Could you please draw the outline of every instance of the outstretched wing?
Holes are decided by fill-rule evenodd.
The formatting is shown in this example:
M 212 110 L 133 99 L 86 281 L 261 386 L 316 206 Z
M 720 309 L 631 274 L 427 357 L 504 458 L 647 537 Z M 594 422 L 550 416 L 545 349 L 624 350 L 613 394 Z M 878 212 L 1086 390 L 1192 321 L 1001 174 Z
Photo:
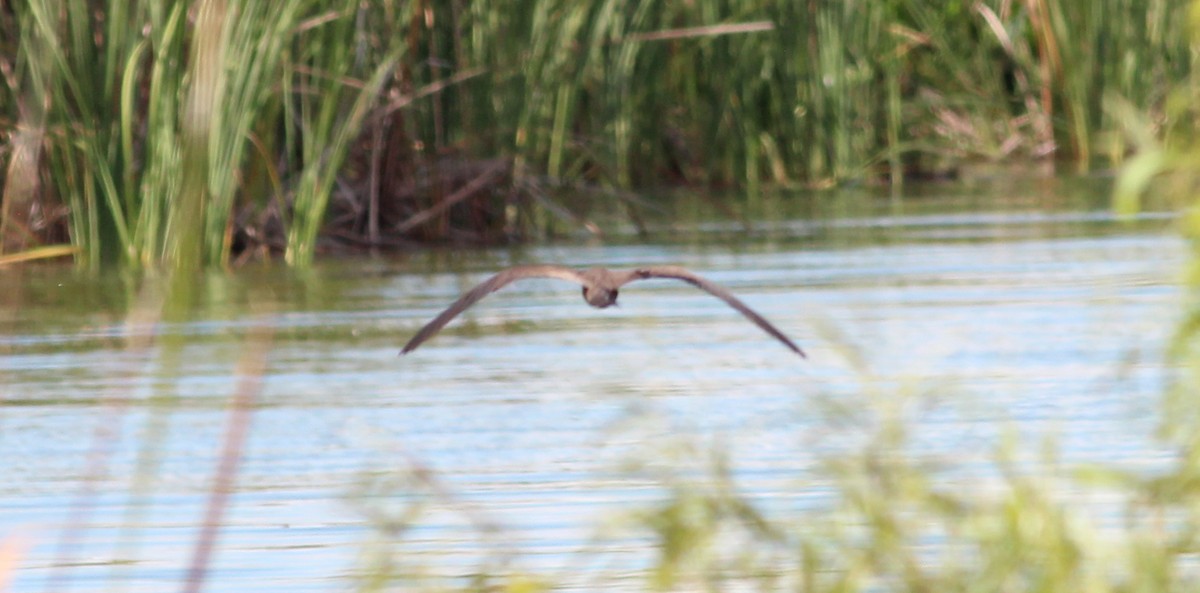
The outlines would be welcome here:
M 471 289 L 426 325 L 402 348 L 401 355 L 406 354 L 436 334 L 455 317 L 486 296 L 519 279 L 537 277 L 561 279 L 584 284 L 584 280 L 577 271 L 565 267 L 550 265 L 530 265 L 513 267 L 500 272 Z
M 802 357 L 806 357 L 805 353 L 783 333 L 726 289 L 703 278 L 682 267 L 672 266 L 647 266 L 624 272 L 620 275 L 619 286 L 639 279 L 658 278 L 665 278 L 681 280 L 699 288 L 722 300 L 790 349 Z

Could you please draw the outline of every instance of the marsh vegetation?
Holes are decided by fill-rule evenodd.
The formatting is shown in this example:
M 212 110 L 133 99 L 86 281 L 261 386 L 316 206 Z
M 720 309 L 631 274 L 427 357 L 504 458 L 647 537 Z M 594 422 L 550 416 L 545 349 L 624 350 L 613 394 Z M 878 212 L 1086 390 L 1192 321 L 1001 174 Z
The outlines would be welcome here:
M 753 196 L 768 187 L 877 182 L 899 187 L 909 177 L 951 176 L 969 162 L 1041 162 L 1075 171 L 1122 160 L 1132 146 L 1125 128 L 1130 113 L 1140 114 L 1153 137 L 1166 119 L 1167 95 L 1173 84 L 1190 76 L 1193 55 L 1184 0 L 950 2 L 935 6 L 908 0 L 863 3 L 594 1 L 454 2 L 310 0 L 285 3 L 233 0 L 145 2 L 24 0 L 0 4 L 0 133 L 4 200 L 2 232 L 5 252 L 27 258 L 72 254 L 81 267 L 217 266 L 277 254 L 293 265 L 308 265 L 318 249 L 407 246 L 425 242 L 492 243 L 550 236 L 572 227 L 598 230 L 589 217 L 598 202 L 621 210 L 634 222 L 661 188 L 741 188 Z

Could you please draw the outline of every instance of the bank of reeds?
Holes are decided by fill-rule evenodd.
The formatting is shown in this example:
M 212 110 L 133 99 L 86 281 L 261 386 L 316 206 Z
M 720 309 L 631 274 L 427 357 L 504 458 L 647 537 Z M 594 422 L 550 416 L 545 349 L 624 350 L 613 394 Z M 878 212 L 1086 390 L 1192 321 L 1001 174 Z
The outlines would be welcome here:
M 578 220 L 582 204 L 564 190 L 636 190 L 662 186 L 741 187 L 753 193 L 768 184 L 823 185 L 851 180 L 902 180 L 909 175 L 950 174 L 964 161 L 1066 157 L 1085 169 L 1098 153 L 1119 159 L 1127 149 L 1111 105 L 1124 102 L 1157 118 L 1170 84 L 1190 74 L 1192 58 L 1182 0 L 1110 0 L 1080 4 L 1061 0 L 833 3 L 612 0 L 511 2 L 395 0 L 367 3 L 331 0 L 273 3 L 251 0 L 60 2 L 32 0 L 0 4 L 0 123 L 4 184 L 2 235 L 7 252 L 70 240 L 80 265 L 224 265 L 233 258 L 278 252 L 297 265 L 310 261 L 324 231 L 328 245 L 389 246 L 418 241 L 486 242 L 533 236 Z

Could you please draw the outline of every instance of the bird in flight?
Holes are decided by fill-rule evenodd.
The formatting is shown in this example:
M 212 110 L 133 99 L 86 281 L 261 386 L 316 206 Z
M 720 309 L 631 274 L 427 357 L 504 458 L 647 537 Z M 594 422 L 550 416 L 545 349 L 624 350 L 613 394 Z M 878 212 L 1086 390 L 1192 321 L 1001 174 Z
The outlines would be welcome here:
M 486 296 L 517 280 L 528 278 L 547 278 L 567 280 L 582 285 L 582 296 L 588 304 L 596 308 L 605 308 L 616 304 L 619 288 L 633 281 L 646 279 L 661 278 L 681 280 L 705 291 L 722 300 L 801 357 L 805 357 L 804 352 L 779 330 L 725 289 L 683 268 L 675 266 L 649 266 L 617 271 L 600 268 L 578 270 L 556 265 L 525 265 L 510 268 L 500 272 L 471 289 L 421 329 L 402 349 L 401 355 L 411 352 L 437 333 L 455 317 Z

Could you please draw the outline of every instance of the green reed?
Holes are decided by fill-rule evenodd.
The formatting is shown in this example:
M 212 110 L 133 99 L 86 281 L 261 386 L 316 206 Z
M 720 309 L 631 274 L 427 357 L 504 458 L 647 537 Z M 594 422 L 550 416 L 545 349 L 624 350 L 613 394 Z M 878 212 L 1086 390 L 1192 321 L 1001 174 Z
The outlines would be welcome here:
M 298 91 L 309 104 L 330 100 L 330 113 L 342 105 L 336 94 L 354 84 L 345 54 L 327 50 L 356 23 L 353 5 L 327 9 L 321 1 L 278 3 L 253 0 L 206 1 L 198 3 L 194 21 L 189 22 L 187 2 L 109 2 L 104 12 L 81 0 L 63 3 L 35 0 L 17 7 L 15 29 L 21 33 L 15 61 L 31 92 L 13 95 L 13 103 L 45 104 L 44 196 L 63 201 L 69 208 L 70 240 L 80 247 L 78 263 L 94 270 L 104 262 L 153 267 L 161 262 L 182 262 L 185 267 L 222 264 L 229 259 L 235 215 L 240 204 L 268 205 L 271 200 L 244 194 L 245 169 L 249 147 L 270 144 L 255 134 L 280 124 L 292 70 L 298 62 L 288 54 L 312 54 L 306 38 L 322 34 L 329 38 L 320 62 L 306 65 L 307 72 L 334 84 L 308 85 Z M 326 170 L 340 167 L 340 155 L 314 152 L 295 177 L 302 180 L 312 176 L 303 169 Z M 275 204 L 302 220 L 319 220 L 325 203 L 300 200 L 295 206 Z M 309 144 L 329 140 L 324 123 L 303 136 Z M 281 155 L 259 154 L 257 163 L 273 163 Z M 376 83 L 360 94 L 373 97 L 380 86 Z M 265 116 L 276 120 L 263 127 Z M 386 62 L 372 67 L 386 71 Z
M 1116 132 L 1121 124 L 1103 106 L 1104 99 L 1118 97 L 1150 111 L 1161 108 L 1167 94 L 1175 84 L 1186 79 L 1190 73 L 1191 46 L 1184 16 L 1186 3 L 1163 0 L 1120 0 L 1098 3 L 1082 3 L 1056 0 L 1046 3 L 1047 18 L 1037 24 L 1048 29 L 1037 33 L 1046 40 L 1043 59 L 1049 78 L 1047 82 L 1061 108 L 1059 137 L 1082 168 L 1092 160 L 1092 152 L 1100 148 L 1119 155 L 1127 148 L 1115 133 L 1107 143 L 1095 137 L 1097 133 Z
M 50 214 L 58 203 L 68 206 L 67 226 L 81 266 L 96 268 L 106 261 L 147 267 L 177 259 L 182 243 L 197 243 L 198 264 L 222 266 L 240 249 L 280 250 L 297 266 L 310 261 L 333 204 L 340 237 L 371 229 L 366 243 L 394 233 L 425 239 L 527 233 L 514 224 L 544 224 L 543 205 L 570 213 L 545 187 L 635 189 L 669 185 L 745 187 L 752 195 L 768 185 L 824 185 L 864 179 L 889 179 L 897 185 L 909 174 L 950 171 L 971 160 L 1038 159 L 1066 155 L 1085 168 L 1100 154 L 1118 160 L 1129 150 L 1111 105 L 1123 103 L 1161 119 L 1168 89 L 1193 69 L 1182 0 L 1106 0 L 1094 4 L 1052 0 L 928 3 L 903 0 L 869 3 L 606 0 L 509 2 L 390 0 L 362 5 L 342 0 L 181 2 L 29 0 L 0 16 L 0 60 L 6 83 L 0 95 L 0 132 L 7 137 L 3 221 L 0 225 L 8 250 L 52 240 L 52 231 L 28 232 L 27 209 Z M 486 183 L 478 198 L 464 200 L 453 192 L 481 177 L 461 162 L 507 161 L 508 190 Z M 200 31 L 202 7 L 221 22 L 210 34 Z M 201 227 L 193 241 L 176 238 L 189 224 Z M 530 191 L 537 199 L 513 198 L 513 192 Z
M 332 7 L 330 23 L 303 29 L 295 42 L 295 52 L 288 70 L 294 74 L 283 83 L 291 90 L 282 112 L 287 120 L 298 122 L 296 133 L 290 141 L 300 155 L 298 179 L 294 189 L 292 216 L 288 224 L 286 262 L 306 266 L 312 262 L 316 242 L 333 187 L 350 147 L 393 65 L 396 55 L 372 56 L 376 63 L 364 64 L 355 54 L 369 51 L 365 34 L 349 16 L 356 13 L 357 0 L 345 0 Z M 367 71 L 370 78 L 363 84 L 345 80 L 357 70 Z

